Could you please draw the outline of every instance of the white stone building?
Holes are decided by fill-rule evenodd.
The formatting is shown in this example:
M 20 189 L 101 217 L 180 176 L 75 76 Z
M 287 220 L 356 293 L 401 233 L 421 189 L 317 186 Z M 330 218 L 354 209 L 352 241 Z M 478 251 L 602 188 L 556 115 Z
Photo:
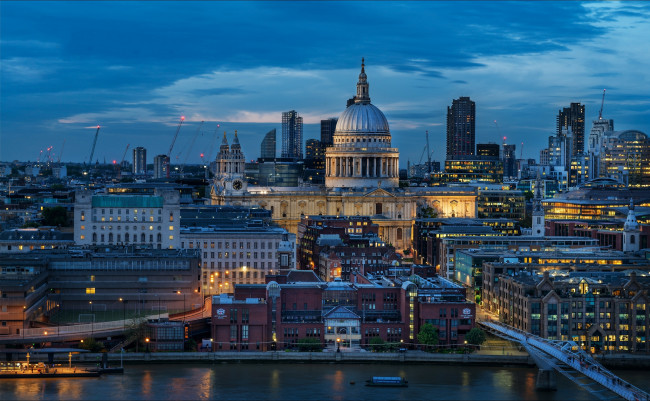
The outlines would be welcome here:
M 94 194 L 88 190 L 76 192 L 74 216 L 74 222 L 75 244 L 80 245 L 134 245 L 159 249 L 178 249 L 180 245 L 180 196 L 177 190 L 156 190 L 153 195 Z

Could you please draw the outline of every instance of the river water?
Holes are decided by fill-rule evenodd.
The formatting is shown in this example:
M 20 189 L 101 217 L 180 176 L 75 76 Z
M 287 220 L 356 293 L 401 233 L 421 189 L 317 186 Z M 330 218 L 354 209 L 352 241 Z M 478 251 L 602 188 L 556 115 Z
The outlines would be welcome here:
M 414 400 L 424 399 L 447 400 L 590 400 L 594 397 L 563 376 L 558 375 L 558 391 L 539 392 L 534 389 L 537 369 L 525 367 L 485 367 L 457 365 L 319 364 L 278 364 L 225 363 L 212 365 L 181 364 L 177 365 L 126 365 L 124 375 L 104 375 L 98 378 L 18 379 L 0 379 L 0 400 L 187 400 L 212 399 L 256 400 L 260 399 L 283 400 Z M 404 376 L 409 382 L 408 388 L 380 388 L 363 386 L 370 376 Z M 647 372 L 623 371 L 618 373 L 623 378 L 648 391 Z

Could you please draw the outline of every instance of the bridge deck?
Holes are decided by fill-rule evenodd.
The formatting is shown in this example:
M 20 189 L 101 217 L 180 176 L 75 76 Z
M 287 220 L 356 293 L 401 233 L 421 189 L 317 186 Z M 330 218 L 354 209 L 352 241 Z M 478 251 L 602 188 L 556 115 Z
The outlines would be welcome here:
M 546 364 L 551 364 L 558 371 L 596 395 L 602 391 L 588 388 L 595 382 L 623 398 L 632 401 L 650 401 L 650 394 L 638 388 L 623 380 L 605 368 L 584 352 L 573 341 L 551 341 L 504 324 L 495 322 L 480 322 L 486 327 L 504 335 L 520 343 L 527 349 L 531 349 L 533 358 L 543 358 Z M 585 383 L 568 376 L 567 367 L 574 371 L 580 373 L 594 382 Z M 544 357 L 546 355 L 553 359 Z

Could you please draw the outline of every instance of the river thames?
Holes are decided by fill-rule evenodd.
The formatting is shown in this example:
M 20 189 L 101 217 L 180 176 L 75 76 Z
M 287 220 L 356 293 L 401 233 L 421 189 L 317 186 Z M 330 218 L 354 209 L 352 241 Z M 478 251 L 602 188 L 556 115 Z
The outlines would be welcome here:
M 104 375 L 98 378 L 24 379 L 8 379 L 0 381 L 0 400 L 187 400 L 218 399 L 253 400 L 261 399 L 284 400 L 347 400 L 351 399 L 400 400 L 432 399 L 441 400 L 590 400 L 594 397 L 563 376 L 558 375 L 558 391 L 539 392 L 534 389 L 537 369 L 525 367 L 491 367 L 475 366 L 359 364 L 274 364 L 225 363 L 213 365 L 127 365 L 124 375 Z M 363 386 L 370 376 L 404 376 L 409 382 L 408 388 L 380 388 Z M 618 371 L 621 377 L 648 391 L 647 373 L 638 371 Z

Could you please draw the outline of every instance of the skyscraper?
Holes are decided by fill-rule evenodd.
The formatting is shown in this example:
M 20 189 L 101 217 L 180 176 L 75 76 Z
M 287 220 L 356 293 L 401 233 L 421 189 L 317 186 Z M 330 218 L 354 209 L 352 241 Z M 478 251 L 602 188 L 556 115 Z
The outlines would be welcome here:
M 585 106 L 578 103 L 571 103 L 570 107 L 559 110 L 557 118 L 557 135 L 562 135 L 566 134 L 572 136 L 569 141 L 570 149 L 569 158 L 585 152 Z
M 276 159 L 276 129 L 273 129 L 267 133 L 261 143 L 260 154 L 261 159 Z
M 461 97 L 452 101 L 452 106 L 447 108 L 447 143 L 446 158 L 451 159 L 458 156 L 475 155 L 475 102 L 471 101 L 469 97 Z
M 303 159 L 302 141 L 303 120 L 294 109 L 290 111 L 282 113 L 282 151 L 281 158 L 292 158 Z
M 159 179 L 168 177 L 168 170 L 170 165 L 168 156 L 163 154 L 162 155 L 158 155 L 154 157 L 154 169 L 153 174 L 155 179 Z
M 504 172 L 504 177 L 509 178 L 516 178 L 518 174 L 517 173 L 516 150 L 516 144 L 503 144 L 503 154 L 502 156 Z
M 146 161 L 146 149 L 143 147 L 136 147 L 133 151 L 133 175 L 146 175 L 147 170 Z
M 333 136 L 336 129 L 337 121 L 338 123 L 338 118 L 330 118 L 325 120 L 321 120 L 321 135 L 320 140 L 321 146 L 325 147 L 333 145 Z

